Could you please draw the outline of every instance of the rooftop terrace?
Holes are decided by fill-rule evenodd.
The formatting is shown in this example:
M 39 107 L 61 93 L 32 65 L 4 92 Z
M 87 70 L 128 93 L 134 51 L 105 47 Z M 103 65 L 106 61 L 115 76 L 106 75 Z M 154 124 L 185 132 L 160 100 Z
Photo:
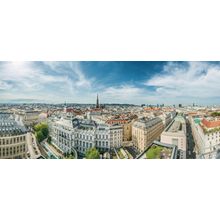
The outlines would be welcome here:
M 138 159 L 176 159 L 177 157 L 177 147 L 175 145 L 167 144 L 156 141 L 154 141 L 151 146 L 144 150 L 137 158 Z

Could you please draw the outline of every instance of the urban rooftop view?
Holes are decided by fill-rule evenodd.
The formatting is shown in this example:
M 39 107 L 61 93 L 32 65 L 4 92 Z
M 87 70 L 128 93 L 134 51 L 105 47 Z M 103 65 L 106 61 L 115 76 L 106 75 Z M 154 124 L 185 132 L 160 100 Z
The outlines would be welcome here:
M 216 62 L 0 62 L 0 159 L 7 159 L 220 159 L 220 98 L 219 98 L 220 63 Z

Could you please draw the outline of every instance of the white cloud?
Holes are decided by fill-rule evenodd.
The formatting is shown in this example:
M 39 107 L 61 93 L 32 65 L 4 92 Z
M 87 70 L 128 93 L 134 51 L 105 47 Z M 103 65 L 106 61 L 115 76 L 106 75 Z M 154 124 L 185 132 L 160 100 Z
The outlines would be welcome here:
M 50 62 L 44 62 L 44 64 L 48 65 L 52 70 L 56 72 L 60 72 L 69 76 L 74 79 L 72 86 L 77 87 L 91 87 L 91 84 L 93 79 L 87 79 L 85 75 L 85 74 L 80 67 L 80 63 L 78 62 L 58 62 L 52 61 Z
M 52 99 L 53 101 L 60 100 L 58 101 L 70 99 L 74 97 L 75 93 L 82 88 L 90 89 L 92 83 L 86 78 L 84 73 L 82 72 L 78 63 L 74 64 L 70 62 L 44 62 L 48 68 L 46 69 L 38 63 L 34 62 L 0 62 L 0 91 L 1 89 L 0 97 L 5 99 L 9 99 L 18 97 L 21 98 L 30 98 L 50 100 Z
M 6 90 L 6 91 L 12 88 L 12 86 L 6 82 L 2 81 L 0 81 L 0 92 L 2 90 Z
M 86 88 L 90 87 L 89 88 L 91 87 L 91 83 L 92 79 L 88 80 L 89 79 L 86 79 L 85 75 L 81 69 L 79 63 L 77 62 L 73 63 L 70 63 L 71 69 L 73 74 L 76 74 L 77 76 L 76 86 L 79 87 L 88 87 Z
M 220 67 L 217 65 L 205 62 L 188 62 L 188 67 L 185 62 L 185 64 L 172 63 L 172 62 L 164 66 L 164 71 L 160 74 L 156 75 L 152 78 L 145 82 L 145 85 L 150 86 L 155 86 L 156 88 L 154 95 L 161 99 L 165 98 L 169 98 L 175 102 L 181 98 L 189 101 L 189 102 L 193 101 L 197 101 L 206 98 L 213 98 L 220 95 L 220 86 L 219 88 L 220 81 Z
M 41 69 L 37 67 L 31 62 L 5 62 L 1 65 L 0 72 L 0 76 L 1 80 L 5 82 L 9 81 L 14 84 L 14 88 L 16 89 L 16 87 L 17 87 L 23 91 L 33 91 L 42 89 L 43 85 L 56 82 L 60 83 L 65 82 L 67 81 L 67 77 L 63 76 L 57 76 L 49 75 L 45 73 Z
M 133 104 L 142 103 L 145 99 L 146 101 L 146 97 L 143 89 L 136 87 L 132 85 L 120 85 L 122 86 L 110 87 L 109 87 L 103 90 L 101 94 L 102 99 L 106 102 L 107 102 L 114 103 L 112 102 L 121 103 L 135 103 Z
M 136 86 L 133 84 L 117 84 L 117 86 L 104 87 L 107 85 L 99 83 L 91 76 L 88 77 L 83 71 L 79 62 L 43 62 L 43 64 L 32 62 L 2 62 L 0 65 L 0 98 L 5 100 L 10 99 L 22 98 L 46 100 L 55 102 L 57 101 L 62 102 L 66 101 L 88 103 L 94 103 L 97 91 L 99 93 L 102 103 L 131 103 L 138 104 L 145 103 L 152 104 L 163 103 L 167 104 L 180 103 L 190 103 L 200 101 L 211 101 L 215 98 L 217 99 L 220 93 L 220 66 L 206 62 L 186 62 L 182 63 L 176 62 L 170 62 L 165 65 L 162 72 L 155 75 L 144 83 L 146 88 Z M 155 87 L 152 91 L 152 86 Z

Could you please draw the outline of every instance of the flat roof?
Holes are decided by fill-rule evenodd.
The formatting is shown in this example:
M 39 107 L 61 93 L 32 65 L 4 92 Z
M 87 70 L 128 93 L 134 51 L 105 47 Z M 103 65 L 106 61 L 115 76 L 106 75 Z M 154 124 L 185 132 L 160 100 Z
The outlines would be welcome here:
M 165 158 L 161 158 L 164 159 L 175 159 L 177 158 L 177 146 L 172 144 L 168 144 L 157 141 L 155 141 L 147 148 L 138 156 L 137 157 L 136 159 L 148 159 L 146 155 L 147 152 L 154 147 L 162 147 L 162 148 L 170 150 L 171 154 L 170 154 L 169 158 L 167 156 L 167 154 Z
M 168 127 L 167 131 L 170 132 L 177 132 L 182 130 L 182 123 L 179 121 L 175 121 L 170 125 L 172 126 Z

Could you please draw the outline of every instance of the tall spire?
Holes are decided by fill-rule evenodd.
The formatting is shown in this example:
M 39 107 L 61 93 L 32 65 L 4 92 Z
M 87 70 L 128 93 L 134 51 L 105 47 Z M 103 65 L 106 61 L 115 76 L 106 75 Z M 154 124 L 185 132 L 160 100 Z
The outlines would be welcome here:
M 65 100 L 64 107 L 64 113 L 67 113 L 67 107 L 66 102 Z
M 99 105 L 99 98 L 97 93 L 97 95 L 96 108 L 97 108 L 101 107 Z

